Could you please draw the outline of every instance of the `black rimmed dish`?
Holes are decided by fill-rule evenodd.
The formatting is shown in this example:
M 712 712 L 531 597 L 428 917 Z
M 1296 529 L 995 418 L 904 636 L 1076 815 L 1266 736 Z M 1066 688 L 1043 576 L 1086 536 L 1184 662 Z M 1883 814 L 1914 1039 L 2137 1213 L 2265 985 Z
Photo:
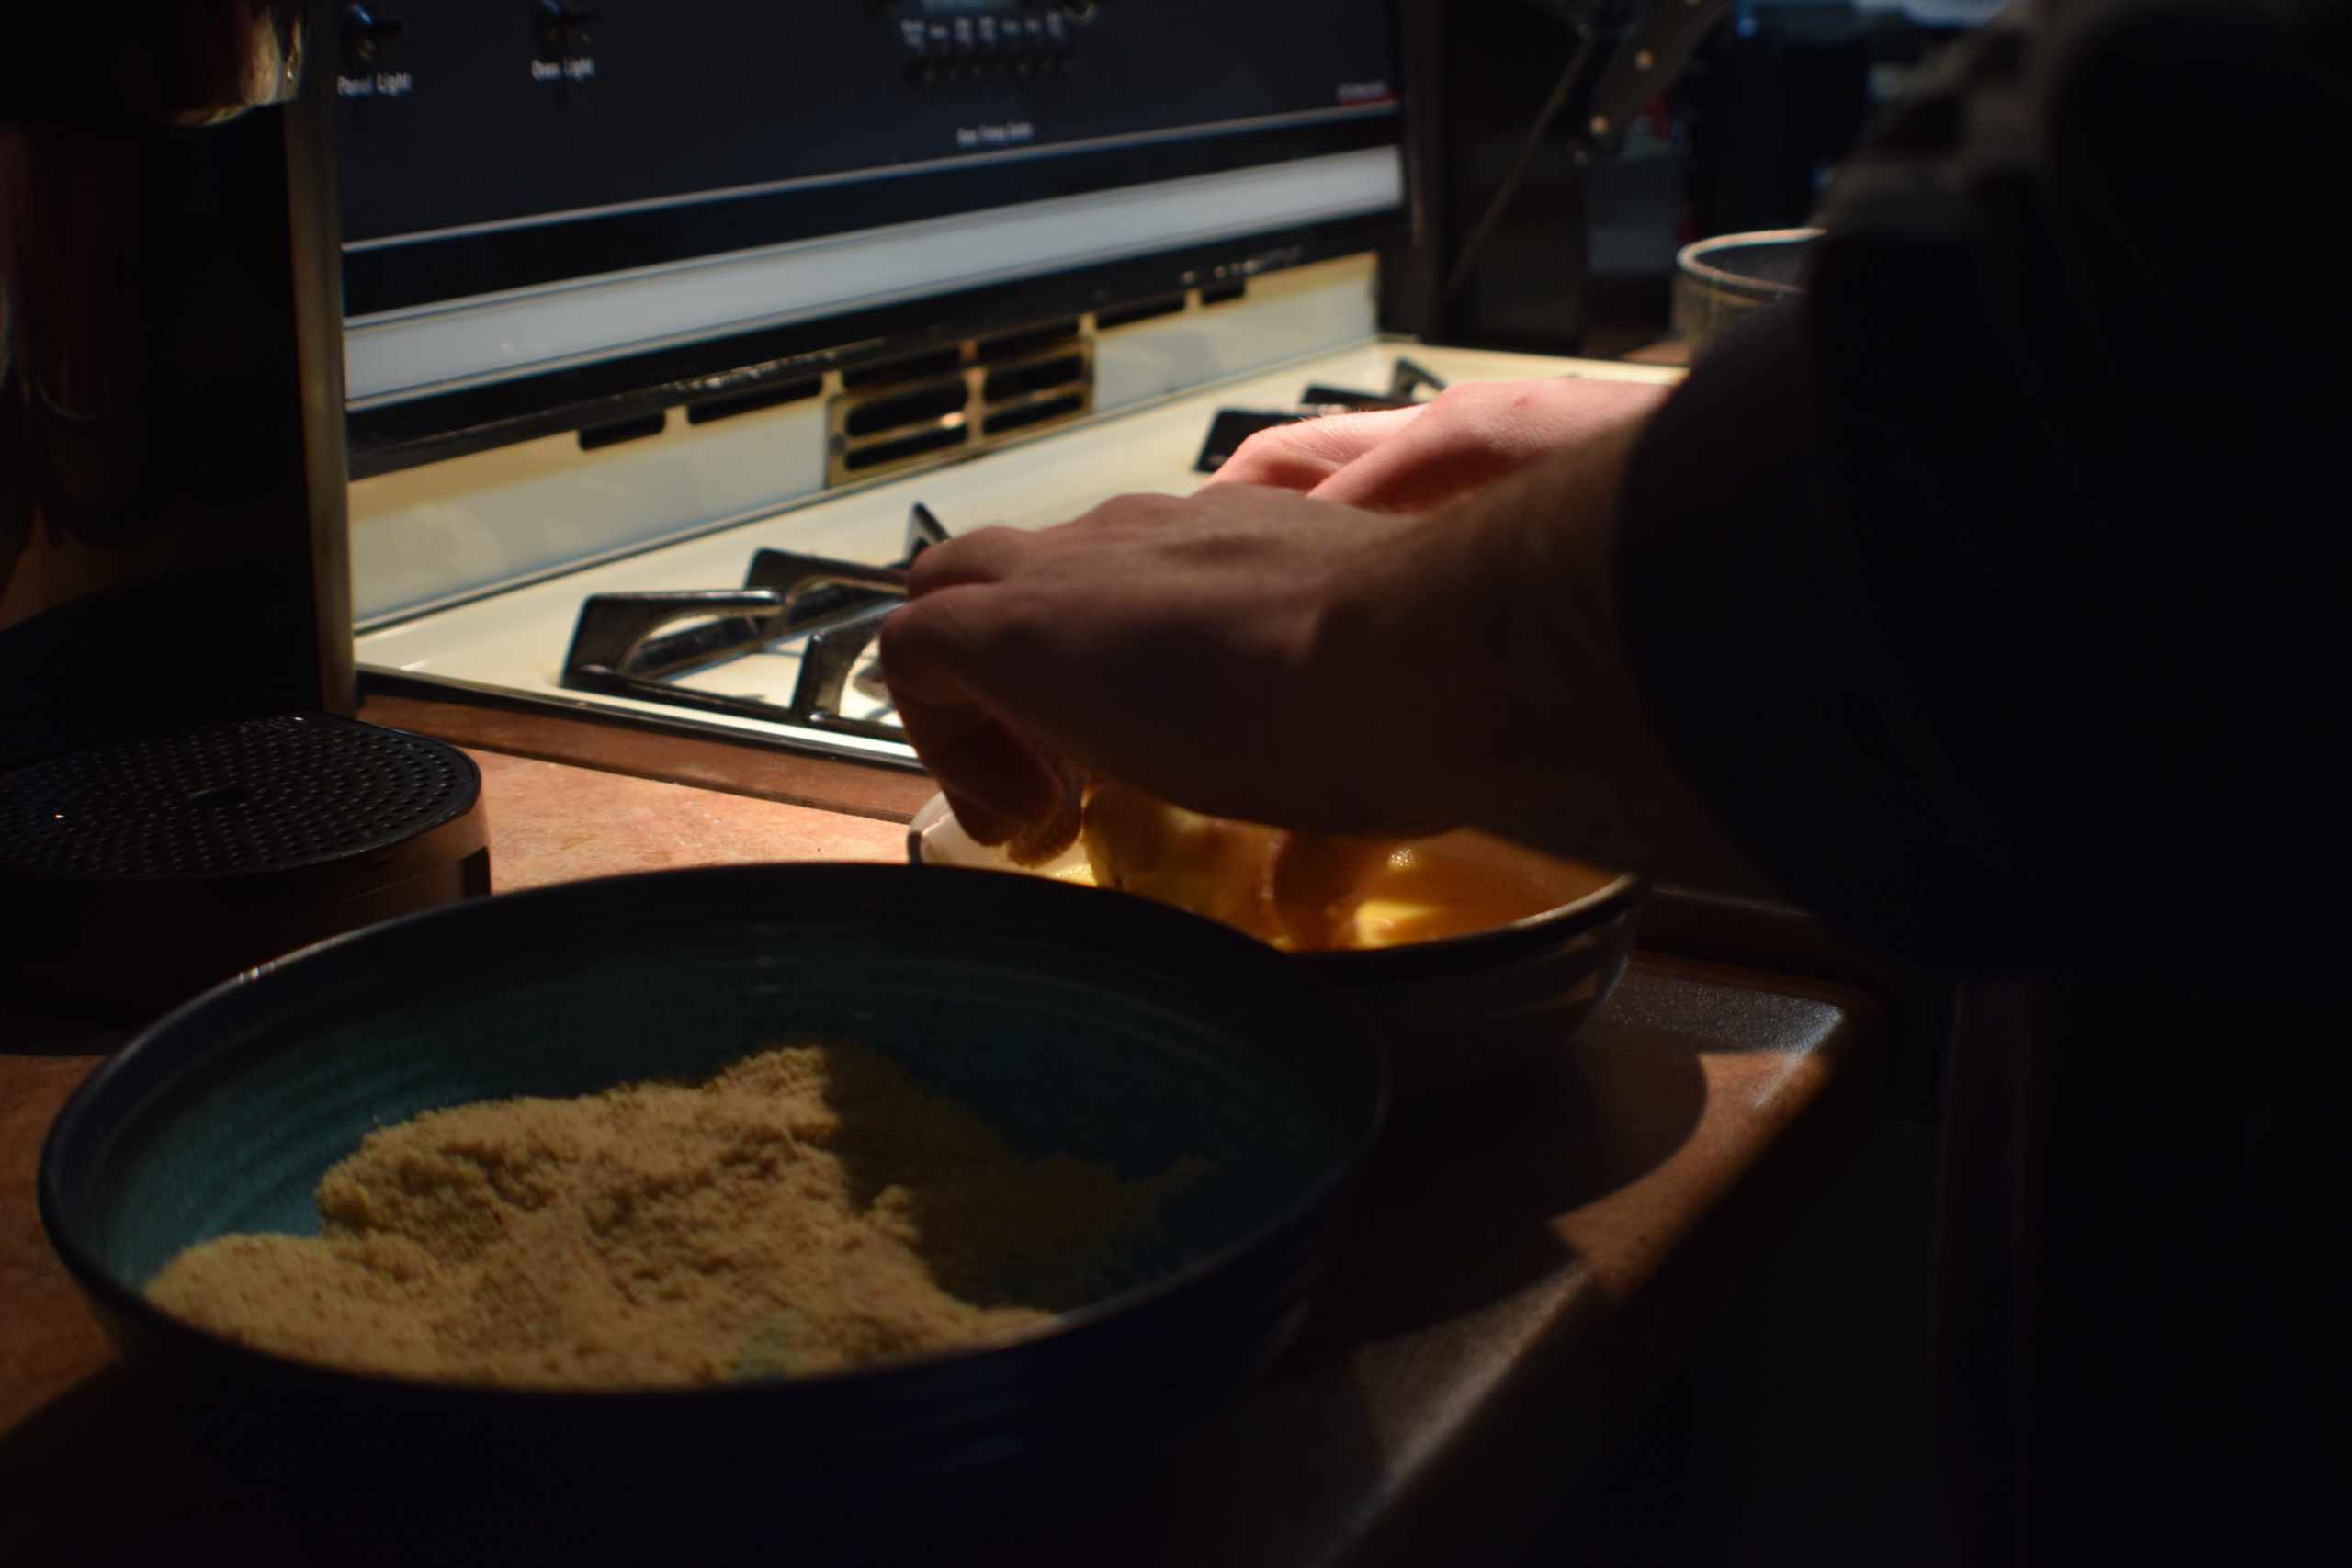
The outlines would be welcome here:
M 598 1542 L 669 1539 L 650 1507 L 672 1491 L 708 1533 L 724 1515 L 756 1534 L 761 1518 L 837 1549 L 912 1489 L 933 1498 L 1023 1467 L 1055 1467 L 1196 1418 L 1272 1355 L 1299 1320 L 1354 1170 L 1375 1134 L 1386 1096 L 1378 1058 L 1320 982 L 1247 939 L 1169 910 L 1041 883 L 877 866 L 775 865 L 656 873 L 535 890 L 419 915 L 318 946 L 213 990 L 164 1020 L 95 1073 L 62 1111 L 41 1156 L 40 1209 L 52 1243 L 132 1369 L 227 1446 L 413 1545 L 444 1516 L 512 1525 L 543 1544 L 571 1525 Z M 1195 1156 L 1208 1173 L 1169 1202 L 1154 1246 L 1127 1249 L 1103 1298 L 1035 1327 L 945 1353 L 806 1379 L 640 1392 L 548 1392 L 411 1382 L 296 1362 L 201 1332 L 151 1307 L 140 1290 L 181 1248 L 230 1231 L 316 1232 L 311 1190 L 366 1132 L 429 1108 L 519 1094 L 573 1095 L 653 1075 L 698 1075 L 781 1035 L 807 1030 L 861 1040 L 982 1116 L 1025 1153 L 1065 1148 L 1139 1179 Z
M 1461 934 L 1383 948 L 1297 953 L 1290 960 L 1338 987 L 1356 1020 L 1385 1055 L 1399 1102 L 1438 1098 L 1479 1086 L 1559 1053 L 1600 1007 L 1624 970 L 1645 885 L 1639 877 L 1601 874 L 1465 829 L 1421 841 L 1418 852 L 1475 874 L 1483 872 L 1556 897 L 1560 902 L 1524 918 Z M 979 846 L 962 832 L 942 797 L 934 797 L 911 819 L 909 836 L 910 862 L 926 866 L 1018 872 L 1001 851 Z M 1026 874 L 1033 879 L 1057 879 L 1083 871 L 1084 851 L 1077 849 Z

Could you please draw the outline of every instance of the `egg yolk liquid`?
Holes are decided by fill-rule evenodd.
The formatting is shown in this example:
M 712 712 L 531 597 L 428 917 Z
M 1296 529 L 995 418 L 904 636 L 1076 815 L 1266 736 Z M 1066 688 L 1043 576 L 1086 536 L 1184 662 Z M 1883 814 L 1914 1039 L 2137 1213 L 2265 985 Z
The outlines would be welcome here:
M 1353 949 L 1385 948 L 1450 937 L 1508 924 L 1588 896 L 1614 879 L 1607 874 L 1592 870 L 1589 886 L 1567 891 L 1543 888 L 1489 869 L 1470 867 L 1408 848 L 1394 854 L 1356 912 L 1354 939 L 1346 945 Z M 1054 879 L 1091 886 L 1096 883 L 1091 867 L 1082 861 L 1053 873 Z

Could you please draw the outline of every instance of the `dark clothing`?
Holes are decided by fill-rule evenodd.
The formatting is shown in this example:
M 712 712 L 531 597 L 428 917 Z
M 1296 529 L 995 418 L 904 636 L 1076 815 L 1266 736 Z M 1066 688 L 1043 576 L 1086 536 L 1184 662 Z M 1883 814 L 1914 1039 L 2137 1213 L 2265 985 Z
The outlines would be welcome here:
M 2049 3 L 1967 39 L 1875 151 L 1840 173 L 1811 300 L 1719 349 L 1659 419 L 1634 472 L 1622 561 L 1631 655 L 1671 740 L 1727 818 L 1765 856 L 1803 836 L 1804 853 L 1777 857 L 1792 891 L 1883 948 L 1955 968 L 2178 975 L 2184 967 L 2320 965 L 2338 952 L 2352 840 L 2342 829 L 2352 675 L 2352 288 L 2308 280 L 2352 252 L 2352 5 L 2229 0 Z M 1838 831 L 1805 833 L 1834 790 Z
M 1883 953 L 1981 985 L 1957 1038 L 1948 1119 L 1944 1329 L 1963 1529 L 1984 1560 L 2029 1562 L 2326 1560 L 2343 1549 L 2267 1532 L 2335 1517 L 2346 1499 L 2345 1297 L 2319 1268 L 2346 1230 L 2346 975 L 2352 973 L 2352 290 L 2310 280 L 2352 252 L 2352 5 L 2339 0 L 2050 0 L 2017 8 L 1959 44 L 1833 188 L 1810 297 L 1721 344 L 1658 417 L 1634 459 L 1619 539 L 1626 651 L 1667 743 L 1733 834 L 1797 897 Z
M 2339 1252 L 2352 1182 L 2345 1128 L 2342 1014 L 2253 992 L 2240 997 L 2123 984 L 2003 982 L 1967 989 L 1947 1103 L 1939 1335 L 1953 1501 L 1973 1559 L 1988 1563 L 2294 1565 L 2344 1561 L 2351 1298 Z

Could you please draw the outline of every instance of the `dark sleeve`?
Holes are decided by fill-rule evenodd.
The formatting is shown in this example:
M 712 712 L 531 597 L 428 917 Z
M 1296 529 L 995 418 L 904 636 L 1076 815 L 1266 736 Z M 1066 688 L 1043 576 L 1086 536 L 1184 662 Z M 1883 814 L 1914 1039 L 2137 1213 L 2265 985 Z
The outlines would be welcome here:
M 2341 171 L 2352 165 L 2352 6 L 2312 0 L 2057 0 L 2012 11 L 1962 42 L 1833 188 L 1809 297 L 1720 344 L 1663 410 L 1635 455 L 1619 525 L 1622 632 L 1648 709 L 1676 757 L 1737 840 L 1801 901 L 1880 951 L 1948 973 L 2143 974 L 2337 972 L 2351 906 L 2352 514 L 2341 487 L 2352 439 L 2352 292 L 2325 280 L 2352 243 Z

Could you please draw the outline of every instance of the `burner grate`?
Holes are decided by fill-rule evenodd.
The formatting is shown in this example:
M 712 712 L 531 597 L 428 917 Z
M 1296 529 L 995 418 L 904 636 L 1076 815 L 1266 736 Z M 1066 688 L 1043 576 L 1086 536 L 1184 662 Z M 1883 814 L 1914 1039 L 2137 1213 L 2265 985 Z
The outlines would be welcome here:
M 630 696 L 683 708 L 903 742 L 902 727 L 878 719 L 852 717 L 842 711 L 852 675 L 884 618 L 904 598 L 906 570 L 922 550 L 949 536 L 927 507 L 917 502 L 910 513 L 902 558 L 891 566 L 875 567 L 765 548 L 756 552 L 741 589 L 599 594 L 584 600 L 560 681 L 570 689 Z M 789 705 L 713 693 L 674 683 L 677 677 L 797 641 L 800 672 Z M 674 633 L 665 629 L 689 619 L 696 624 Z

